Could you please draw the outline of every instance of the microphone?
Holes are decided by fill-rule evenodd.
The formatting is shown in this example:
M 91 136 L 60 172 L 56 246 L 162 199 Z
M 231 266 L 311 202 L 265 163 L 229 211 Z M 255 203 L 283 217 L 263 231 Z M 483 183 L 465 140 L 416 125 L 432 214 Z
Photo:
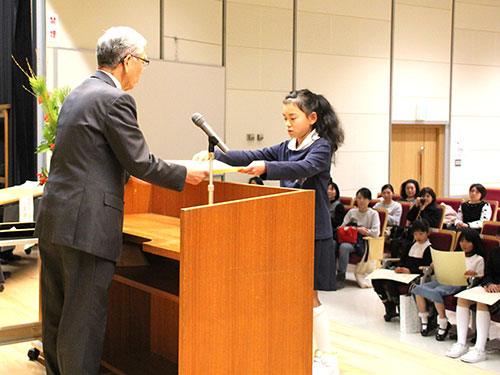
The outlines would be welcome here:
M 210 139 L 211 143 L 212 141 L 215 146 L 218 146 L 223 153 L 228 153 L 229 149 L 225 144 L 218 136 L 209 124 L 205 120 L 203 116 L 199 113 L 194 113 L 192 116 L 192 120 L 194 124 L 202 129 Z

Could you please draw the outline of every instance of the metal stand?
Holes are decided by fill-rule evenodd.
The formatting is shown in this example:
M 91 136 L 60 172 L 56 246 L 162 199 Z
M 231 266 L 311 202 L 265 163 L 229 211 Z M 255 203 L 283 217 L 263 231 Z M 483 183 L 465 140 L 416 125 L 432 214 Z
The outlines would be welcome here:
M 208 204 L 211 205 L 214 203 L 214 194 L 213 173 L 213 165 L 215 146 L 217 143 L 217 139 L 214 137 L 209 137 L 209 146 L 208 150 L 209 162 L 209 174 L 208 195 Z

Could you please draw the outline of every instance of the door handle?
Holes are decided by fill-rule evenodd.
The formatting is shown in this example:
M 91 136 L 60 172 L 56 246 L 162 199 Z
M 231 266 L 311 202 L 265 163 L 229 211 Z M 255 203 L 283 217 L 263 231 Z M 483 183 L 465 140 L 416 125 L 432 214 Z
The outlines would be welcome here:
M 423 160 L 425 147 L 423 146 L 421 146 L 419 153 L 419 183 L 422 188 L 423 186 Z

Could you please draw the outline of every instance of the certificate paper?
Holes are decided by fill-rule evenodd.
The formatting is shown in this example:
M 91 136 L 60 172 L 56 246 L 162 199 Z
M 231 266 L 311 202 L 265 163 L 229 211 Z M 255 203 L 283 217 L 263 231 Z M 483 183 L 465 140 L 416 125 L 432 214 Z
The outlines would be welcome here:
M 409 274 L 397 273 L 393 270 L 383 269 L 377 269 L 367 276 L 366 279 L 373 279 L 371 280 L 380 279 L 393 280 L 399 282 L 408 284 L 421 275 L 417 274 Z
M 464 290 L 454 296 L 458 298 L 462 298 L 473 301 L 489 305 L 493 305 L 500 300 L 500 293 L 492 293 L 486 292 L 482 286 L 478 286 L 473 288 Z
M 465 254 L 463 251 L 457 251 L 453 252 L 436 250 L 431 248 L 432 262 L 434 266 L 434 273 L 438 282 L 445 285 L 462 286 L 467 286 L 467 277 L 463 275 L 466 273 Z
M 222 162 L 217 160 L 213 160 L 213 173 L 217 174 L 235 172 L 239 172 L 240 168 L 241 169 L 245 167 L 241 166 L 234 167 Z M 202 168 L 207 171 L 209 171 L 209 160 L 203 162 L 192 160 L 166 160 L 170 163 L 182 165 L 188 167 L 195 167 Z

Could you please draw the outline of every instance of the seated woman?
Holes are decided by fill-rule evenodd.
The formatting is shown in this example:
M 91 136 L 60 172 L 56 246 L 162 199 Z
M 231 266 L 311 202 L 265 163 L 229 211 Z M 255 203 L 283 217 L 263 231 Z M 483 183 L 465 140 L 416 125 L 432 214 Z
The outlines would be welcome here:
M 475 346 L 469 349 L 467 347 L 466 342 L 469 323 L 469 314 L 470 306 L 477 302 L 459 298 L 456 311 L 457 327 L 457 342 L 446 352 L 446 356 L 453 358 L 459 358 L 463 361 L 472 363 L 481 361 L 486 359 L 485 348 L 490 328 L 491 314 L 500 314 L 500 300 L 492 305 L 488 305 L 481 303 L 477 303 L 476 316 L 476 339 Z M 487 293 L 500 293 L 500 248 L 496 247 L 490 251 L 490 254 L 481 284 Z
M 395 273 L 414 274 L 422 274 L 421 266 L 429 266 L 431 263 L 431 255 L 430 251 L 431 245 L 428 239 L 429 231 L 429 226 L 424 220 L 418 219 L 413 222 L 411 227 L 414 238 L 414 242 L 404 249 L 403 254 L 395 269 Z M 393 317 L 398 316 L 396 309 L 399 304 L 399 295 L 400 297 L 399 287 L 407 284 L 391 280 L 372 280 L 372 284 L 375 291 L 378 295 L 385 307 L 384 321 L 389 322 Z
M 394 193 L 394 189 L 391 184 L 387 184 L 383 186 L 381 191 L 383 200 L 375 204 L 374 207 L 376 209 L 378 208 L 387 210 L 389 215 L 387 225 L 390 226 L 394 226 L 399 225 L 402 213 L 402 208 L 401 204 L 393 200 Z
M 339 227 L 342 223 L 345 213 L 344 205 L 340 201 L 340 192 L 338 187 L 336 183 L 330 178 L 328 185 L 328 194 L 330 202 L 329 210 L 331 219 L 332 227 L 334 230 Z
M 340 243 L 337 248 L 338 256 L 337 289 L 344 288 L 345 276 L 350 253 L 356 252 L 359 256 L 363 256 L 365 249 L 365 244 L 361 237 L 365 236 L 378 237 L 380 234 L 380 222 L 378 214 L 375 210 L 369 207 L 371 196 L 371 191 L 367 188 L 362 188 L 357 191 L 356 196 L 357 207 L 350 209 L 344 218 L 341 226 L 356 226 L 358 231 L 358 240 L 356 244 L 346 242 Z
M 400 201 L 405 202 L 414 203 L 419 194 L 420 190 L 419 185 L 417 181 L 412 179 L 409 179 L 402 183 L 400 190 L 400 193 L 401 197 Z
M 469 194 L 470 200 L 461 204 L 458 211 L 455 223 L 455 228 L 459 230 L 466 228 L 472 228 L 480 232 L 484 221 L 490 220 L 492 211 L 490 204 L 484 201 L 483 200 L 487 192 L 486 188 L 482 185 L 477 183 L 478 184 L 472 184 L 469 189 Z
M 422 336 L 428 336 L 432 328 L 428 322 L 429 314 L 427 310 L 427 301 L 433 302 L 438 314 L 438 331 L 436 334 L 436 340 L 443 341 L 446 337 L 451 327 L 445 313 L 445 307 L 443 297 L 456 294 L 466 288 L 462 286 L 444 285 L 436 281 L 432 281 L 427 283 L 420 285 L 413 289 L 412 293 L 416 296 L 417 305 L 421 322 L 421 332 Z M 464 275 L 467 277 L 479 275 L 483 275 L 484 271 L 484 250 L 479 235 L 476 231 L 470 229 L 466 229 L 461 233 L 459 244 L 455 251 L 464 251 L 466 258 L 466 271 Z
M 432 188 L 428 187 L 424 187 L 420 192 L 418 197 L 415 201 L 414 205 L 410 209 L 407 215 L 406 226 L 410 225 L 413 221 L 420 217 L 428 222 L 430 227 L 437 228 L 439 227 L 442 215 L 442 210 L 437 206 L 436 201 L 436 195 Z

